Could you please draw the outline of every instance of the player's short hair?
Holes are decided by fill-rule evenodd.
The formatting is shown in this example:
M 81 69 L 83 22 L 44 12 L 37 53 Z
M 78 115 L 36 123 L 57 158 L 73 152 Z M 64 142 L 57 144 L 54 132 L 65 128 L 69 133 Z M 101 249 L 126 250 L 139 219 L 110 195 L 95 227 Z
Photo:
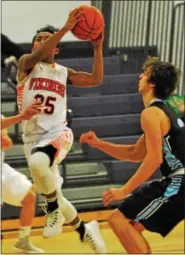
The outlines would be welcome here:
M 59 31 L 59 29 L 51 25 L 46 25 L 46 26 L 37 30 L 35 35 L 32 40 L 32 48 L 34 43 L 34 42 L 37 35 L 38 34 L 41 32 L 47 32 L 53 34 Z M 58 43 L 57 47 L 59 45 Z
M 155 84 L 154 91 L 154 95 L 158 98 L 163 99 L 163 100 L 168 98 L 174 91 L 177 87 L 181 73 L 181 71 L 172 64 L 168 62 L 161 61 L 159 58 L 155 57 L 148 57 L 144 63 L 142 69 L 145 70 L 149 68 L 150 68 L 150 73 L 149 82 Z

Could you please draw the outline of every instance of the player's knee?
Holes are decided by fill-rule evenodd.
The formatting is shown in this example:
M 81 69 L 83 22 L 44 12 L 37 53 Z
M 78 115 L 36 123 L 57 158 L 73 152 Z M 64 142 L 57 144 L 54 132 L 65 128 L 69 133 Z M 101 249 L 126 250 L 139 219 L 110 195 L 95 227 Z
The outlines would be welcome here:
M 117 211 L 118 210 L 114 210 L 108 218 L 108 222 L 110 226 L 114 225 L 116 221 Z
M 121 213 L 123 212 L 119 212 L 121 211 L 117 209 L 113 211 L 109 217 L 108 220 L 109 225 L 112 226 L 119 224 L 120 224 L 121 221 L 122 223 L 125 222 L 125 224 L 128 223 L 128 219 Z
M 145 230 L 145 228 L 141 223 L 137 222 L 133 222 L 132 225 L 137 231 L 141 232 Z
M 35 206 L 36 200 L 36 196 L 35 192 L 31 191 L 30 191 L 23 200 L 22 202 L 22 206 L 30 206 L 28 207 L 32 206 Z
M 49 158 L 45 153 L 41 152 L 35 152 L 37 153 L 32 154 L 30 158 L 28 164 L 29 162 L 30 171 L 31 169 L 32 174 L 36 175 L 40 177 L 44 177 L 45 176 L 47 171 L 45 171 L 49 168 L 50 160 Z

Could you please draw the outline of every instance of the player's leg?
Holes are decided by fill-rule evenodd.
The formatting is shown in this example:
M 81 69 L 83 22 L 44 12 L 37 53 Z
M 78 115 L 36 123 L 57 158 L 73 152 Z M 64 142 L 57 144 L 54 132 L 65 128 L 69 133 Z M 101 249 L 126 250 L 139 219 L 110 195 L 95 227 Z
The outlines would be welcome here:
M 51 145 L 48 145 L 48 146 L 36 148 L 33 150 L 28 162 L 34 182 L 36 185 L 39 184 L 39 189 L 46 198 L 48 203 L 48 207 L 46 211 L 51 212 L 58 208 L 57 198 L 56 185 L 55 179 L 52 172 L 50 168 L 52 164 L 56 151 L 55 147 L 54 149 Z
M 54 145 L 56 144 L 60 146 L 64 139 L 68 140 L 68 129 L 62 132 L 53 140 L 47 145 L 43 147 L 33 147 L 34 144 L 25 144 L 24 147 L 25 155 L 27 159 L 28 163 L 34 183 L 34 187 L 36 191 L 42 194 L 45 198 L 47 203 L 46 210 L 46 221 L 43 233 L 44 237 L 50 237 L 61 233 L 62 229 L 62 224 L 64 220 L 61 211 L 58 206 L 56 187 L 56 178 L 51 170 L 51 166 L 52 166 L 58 153 L 57 149 Z M 73 138 L 73 134 L 69 136 Z M 71 130 L 69 133 L 72 133 Z
M 43 233 L 43 236 L 47 238 L 60 234 L 62 230 L 62 226 L 64 219 L 59 208 L 57 196 L 57 188 L 56 179 L 52 171 L 51 172 L 51 167 L 54 161 L 57 150 L 51 145 L 48 145 L 44 147 L 38 147 L 33 150 L 28 162 L 34 182 L 36 189 L 40 191 L 45 198 L 47 203 L 46 210 L 46 221 Z
M 30 231 L 33 219 L 35 215 L 35 208 L 36 198 L 36 194 L 30 189 L 24 198 L 21 202 L 22 208 L 21 206 L 20 217 L 20 226 L 19 237 L 22 238 L 23 238 L 30 235 Z
M 55 155 L 55 159 L 51 169 L 54 174 L 56 180 L 57 186 L 58 202 L 66 222 L 67 223 L 73 227 L 79 234 L 81 240 L 84 241 L 89 241 L 94 250 L 95 250 L 99 253 L 105 253 L 105 245 L 100 233 L 98 223 L 95 221 L 87 223 L 84 223 L 79 217 L 76 208 L 64 197 L 63 196 L 61 189 L 63 182 L 63 180 L 60 174 L 58 166 L 60 162 L 64 160 L 70 150 L 73 143 L 73 136 L 72 132 L 70 128 L 67 128 L 66 131 L 62 132 L 56 139 L 56 140 L 51 143 L 57 149 L 57 153 Z
M 22 208 L 21 206 L 20 219 L 20 224 L 19 235 L 19 239 L 14 248 L 19 252 L 22 251 L 29 253 L 41 253 L 45 252 L 41 249 L 36 247 L 29 242 L 29 238 L 32 222 L 35 215 L 35 209 L 36 195 L 31 188 L 25 197 L 21 202 Z
M 109 223 L 114 232 L 128 253 L 151 253 L 149 245 L 142 235 L 140 230 L 142 229 L 134 227 L 133 221 L 142 223 L 143 226 L 149 231 L 156 232 L 160 234 L 164 237 L 171 231 L 173 227 L 179 223 L 184 217 L 184 176 L 175 176 L 171 178 L 167 178 L 156 181 L 154 181 L 144 185 L 124 200 L 124 201 L 118 209 L 110 216 Z
M 113 231 L 118 238 L 125 249 L 129 254 L 150 254 L 151 252 L 150 247 L 148 243 L 142 235 L 140 231 L 137 230 L 131 222 L 130 219 L 126 218 L 117 208 L 111 215 L 108 220 L 110 226 Z
M 65 218 L 65 222 L 71 226 L 72 226 L 74 230 L 78 232 L 81 241 L 88 241 L 93 249 L 94 250 L 98 253 L 104 253 L 106 252 L 105 245 L 104 241 L 101 235 L 97 221 L 94 221 L 86 223 L 85 222 L 81 220 L 76 209 L 71 202 L 64 197 L 62 193 L 61 188 L 63 181 L 60 181 L 61 179 L 59 171 L 58 166 L 56 165 L 53 170 L 55 174 L 57 182 L 58 199 L 61 210 Z
M 45 146 L 46 147 L 37 148 L 36 152 L 43 153 L 49 158 L 49 165 L 47 165 L 47 168 L 49 168 L 50 177 L 48 178 L 48 182 L 50 182 L 52 177 L 52 181 L 53 189 L 55 186 L 55 188 L 54 192 L 49 194 L 49 193 L 43 190 L 42 193 L 46 200 L 47 205 L 46 207 L 47 213 L 46 222 L 43 233 L 44 237 L 50 237 L 57 234 L 61 233 L 62 229 L 62 226 L 65 220 L 65 219 L 58 205 L 57 183 L 59 180 L 58 178 L 53 171 L 53 167 L 58 164 L 65 158 L 71 147 L 73 142 L 73 136 L 72 131 L 68 128 L 67 128 L 61 132 L 55 139 L 51 141 L 49 145 Z M 60 149 L 63 148 L 63 150 Z
M 19 237 L 17 242 L 14 248 L 19 252 L 36 253 L 40 253 L 44 252 L 44 251 L 34 246 L 29 242 L 29 238 L 31 229 L 32 221 L 34 217 L 35 213 L 35 204 L 36 196 L 32 189 L 32 183 L 23 175 L 12 168 L 8 165 L 4 163 L 2 169 L 2 197 L 4 202 L 16 206 L 21 206 L 20 221 Z
M 34 187 L 37 192 L 40 193 L 44 194 L 48 199 L 48 211 L 51 212 L 58 208 L 56 191 L 56 184 L 55 179 L 52 172 L 51 171 L 50 167 L 52 164 L 55 156 L 56 150 L 53 146 L 48 145 L 44 147 L 39 147 L 33 148 L 34 144 L 34 143 L 26 143 L 28 144 L 24 144 L 24 152 L 28 163 L 32 178 L 34 182 Z
M 139 221 L 135 221 L 140 212 L 141 212 L 158 196 L 156 189 L 152 190 L 152 186 L 146 185 L 139 188 L 129 196 L 125 198 L 123 202 L 111 215 L 108 220 L 110 226 L 113 231 L 118 238 L 120 242 L 129 254 L 139 254 L 137 253 L 144 254 L 151 253 L 150 247 L 148 243 L 142 235 L 142 231 L 144 226 L 138 225 Z

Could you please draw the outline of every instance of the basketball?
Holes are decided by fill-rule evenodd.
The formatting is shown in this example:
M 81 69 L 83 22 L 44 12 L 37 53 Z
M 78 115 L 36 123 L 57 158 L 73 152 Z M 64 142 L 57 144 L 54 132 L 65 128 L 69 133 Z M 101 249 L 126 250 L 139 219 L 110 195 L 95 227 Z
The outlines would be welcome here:
M 82 15 L 85 19 L 77 23 L 75 27 L 72 30 L 73 35 L 79 39 L 84 40 L 90 40 L 88 41 L 94 40 L 100 35 L 104 28 L 104 19 L 102 14 L 99 10 L 99 9 L 93 6 L 88 6 L 84 5 L 79 7 L 85 12 Z

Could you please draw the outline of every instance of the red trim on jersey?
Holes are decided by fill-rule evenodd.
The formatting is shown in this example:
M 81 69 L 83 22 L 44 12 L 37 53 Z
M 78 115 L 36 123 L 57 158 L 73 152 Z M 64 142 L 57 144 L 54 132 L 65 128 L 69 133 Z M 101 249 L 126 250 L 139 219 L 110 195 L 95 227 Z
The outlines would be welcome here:
M 17 100 L 19 111 L 23 110 L 22 109 L 23 94 L 24 90 L 24 84 L 20 84 L 22 85 L 18 85 L 16 88 L 17 92 Z
M 56 159 L 59 154 L 61 150 L 63 145 L 67 143 L 72 143 L 73 141 L 73 134 L 71 130 L 69 129 L 70 130 L 63 131 L 58 135 L 56 139 L 55 139 L 50 143 L 53 147 L 57 149 L 57 151 L 55 155 L 55 157 Z

